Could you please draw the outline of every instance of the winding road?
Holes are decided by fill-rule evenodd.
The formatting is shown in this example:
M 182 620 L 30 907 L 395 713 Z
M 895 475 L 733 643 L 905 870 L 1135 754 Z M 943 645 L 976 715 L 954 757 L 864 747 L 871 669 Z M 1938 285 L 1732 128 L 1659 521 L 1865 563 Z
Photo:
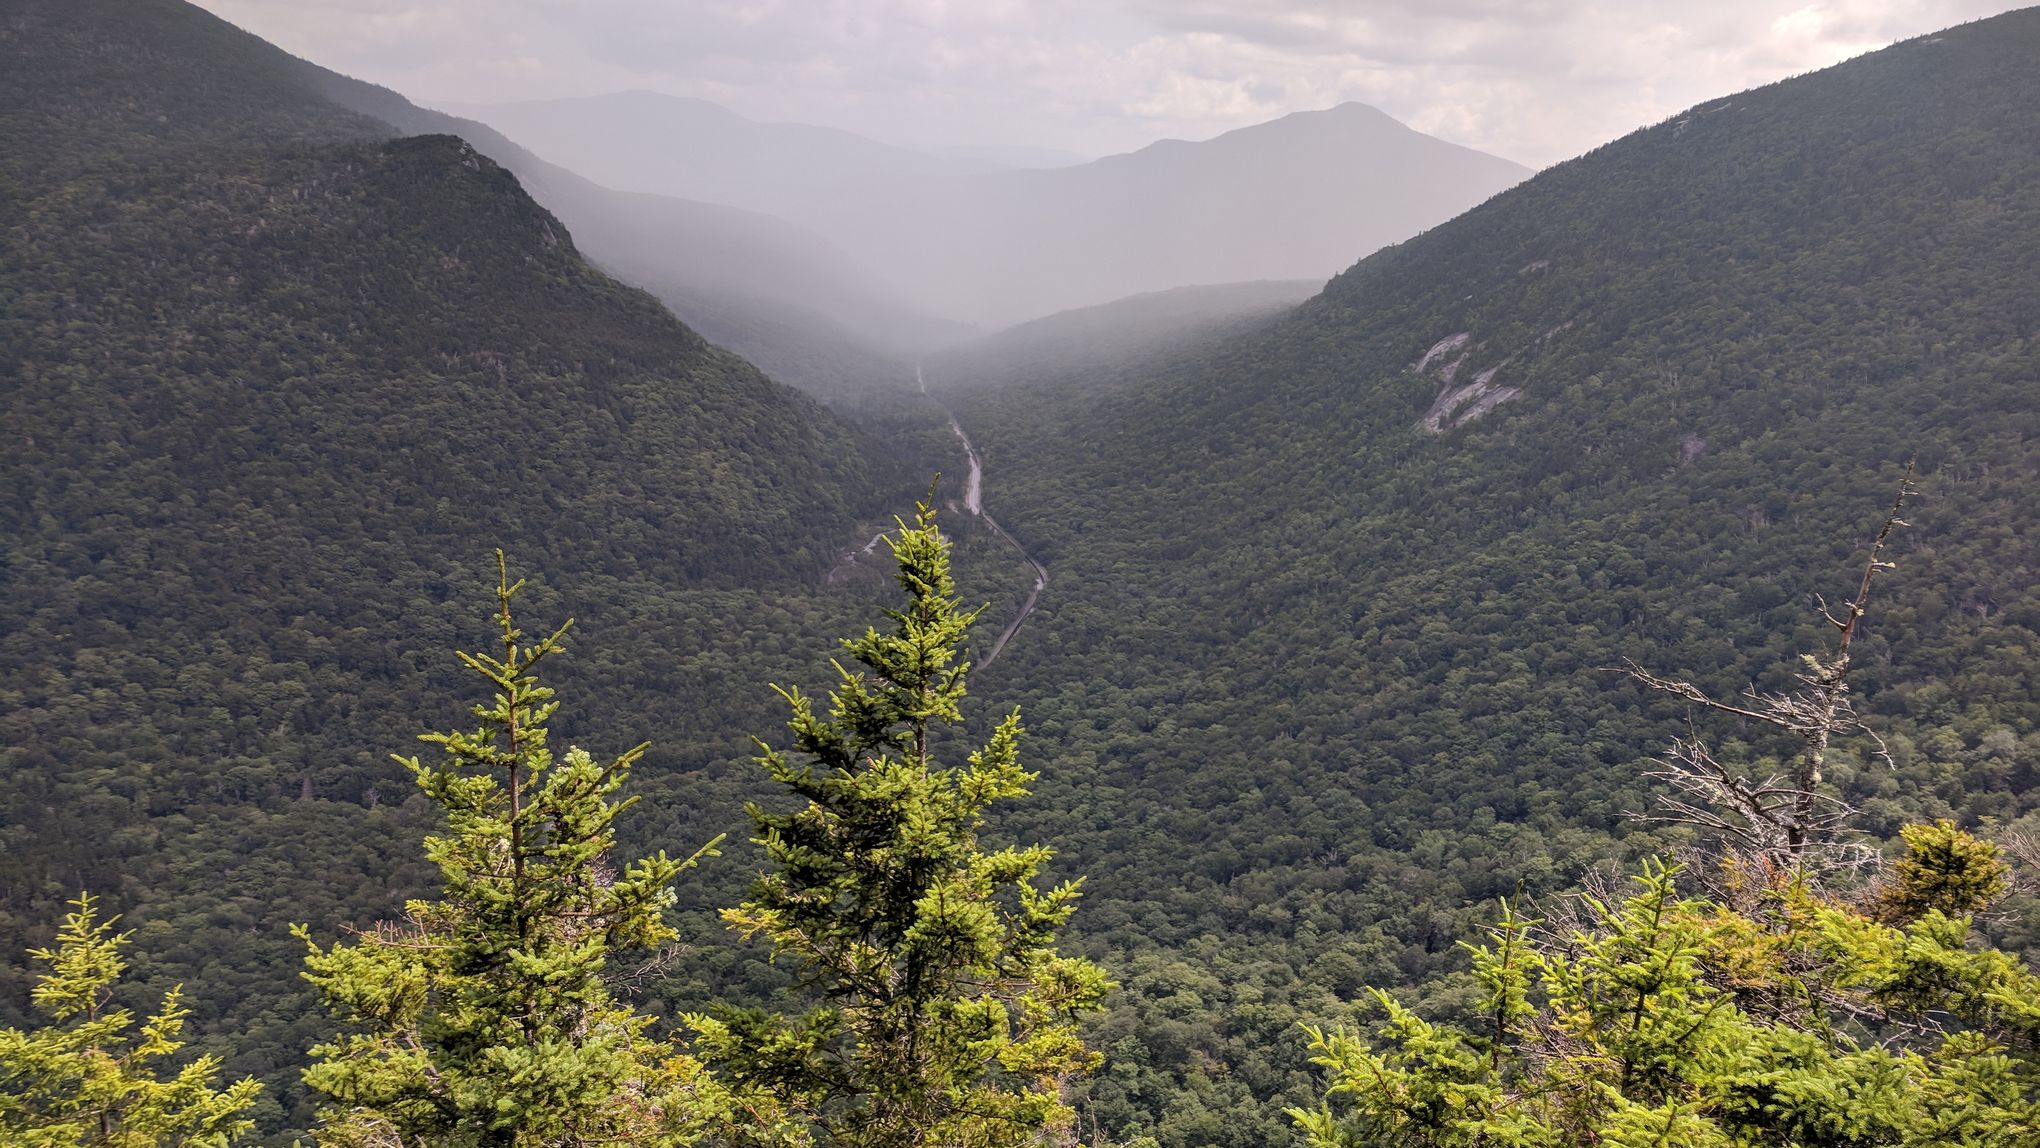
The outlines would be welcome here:
M 1035 576 L 1034 585 L 1017 615 L 999 636 L 979 665 L 988 667 L 997 658 L 1034 610 L 1050 578 L 1046 566 L 1035 558 L 982 507 L 983 468 L 980 456 L 952 410 L 931 396 L 947 417 L 951 428 L 963 445 L 969 462 L 969 471 L 964 490 L 963 503 L 969 513 L 982 519 L 992 532 L 1009 544 L 1032 569 Z M 921 366 L 916 365 L 916 379 L 922 393 L 928 394 Z

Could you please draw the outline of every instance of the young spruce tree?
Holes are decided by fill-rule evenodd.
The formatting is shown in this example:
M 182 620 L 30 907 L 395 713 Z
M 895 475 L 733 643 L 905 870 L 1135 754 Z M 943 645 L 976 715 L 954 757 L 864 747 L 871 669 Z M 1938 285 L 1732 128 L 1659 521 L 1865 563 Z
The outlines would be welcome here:
M 750 809 L 770 865 L 745 904 L 723 915 L 741 935 L 769 940 L 775 960 L 793 962 L 820 1001 L 797 1018 L 729 1008 L 689 1018 L 703 1059 L 730 1087 L 773 1098 L 777 1127 L 731 1128 L 735 1140 L 787 1139 L 848 1148 L 967 1145 L 985 1148 L 1069 1139 L 1073 1119 L 1064 1086 L 1100 1062 L 1076 1033 L 1076 1017 L 1097 1007 L 1110 985 L 1091 961 L 1057 955 L 1054 939 L 1076 906 L 1077 882 L 1043 891 L 1034 880 L 1051 853 L 1041 845 L 985 851 L 977 840 L 993 803 L 1023 794 L 1036 775 L 1019 766 L 1017 710 L 959 765 L 938 762 L 942 728 L 959 722 L 968 668 L 959 649 L 977 612 L 961 610 L 932 505 L 891 541 L 906 605 L 886 612 L 893 628 L 843 642 L 861 670 L 843 669 L 824 716 L 799 690 L 779 690 L 790 708 L 791 753 L 760 744 L 762 766 L 806 805 L 790 813 Z
M 478 730 L 422 736 L 444 750 L 439 764 L 399 757 L 446 816 L 445 832 L 426 838 L 425 849 L 445 875 L 440 899 L 408 903 L 406 920 L 361 933 L 352 944 L 311 945 L 306 976 L 352 1031 L 315 1049 L 305 1080 L 325 1097 L 321 1145 L 550 1148 L 603 1144 L 685 1144 L 704 1100 L 693 1065 L 647 1033 L 648 1020 L 614 998 L 604 975 L 612 952 L 657 949 L 676 936 L 664 919 L 673 881 L 715 844 L 683 862 L 660 854 L 618 866 L 611 863 L 615 821 L 636 799 L 615 799 L 643 744 L 604 764 L 576 747 L 556 761 L 548 747 L 546 724 L 559 705 L 535 675 L 541 661 L 562 650 L 566 627 L 529 646 L 512 621 L 511 600 L 524 583 L 510 584 L 498 553 L 501 657 L 462 653 L 459 659 L 490 685 L 494 699 L 475 708 Z
M 1845 840 L 1850 806 L 1824 790 L 1823 768 L 1837 733 L 1864 730 L 1848 699 L 1849 652 L 1875 575 L 1892 567 L 1882 555 L 1913 485 L 1909 467 L 1850 602 L 1826 617 L 1841 639 L 1826 657 L 1806 657 L 1800 690 L 1723 704 L 1689 683 L 1630 669 L 1645 685 L 1796 735 L 1802 748 L 1790 776 L 1758 780 L 1720 762 L 1696 737 L 1681 740 L 1658 775 L 1677 789 L 1668 819 L 1706 830 L 1718 854 L 1703 872 L 1712 898 L 1681 897 L 1679 866 L 1647 861 L 1627 899 L 1581 897 L 1570 928 L 1524 919 L 1506 901 L 1486 944 L 1466 944 L 1482 996 L 1476 1025 L 1431 1023 L 1378 989 L 1372 999 L 1385 1018 L 1372 1034 L 1306 1026 L 1314 1059 L 1330 1077 L 1318 1106 L 1288 1110 L 1311 1148 L 1879 1148 L 1997 1148 L 2040 1144 L 2040 977 L 2015 954 L 1981 945 L 1971 921 L 2007 890 L 2008 870 L 1995 847 L 1945 821 L 1903 828 L 1906 854 L 1854 890 L 1833 877 L 1858 875 L 1834 859 L 1870 854 Z
M 1467 1026 L 1429 1022 L 1378 989 L 1372 997 L 1385 1018 L 1373 1034 L 1307 1027 L 1312 1053 L 1330 1077 L 1318 1107 L 1290 1109 L 1310 1148 L 1576 1148 L 2003 1148 L 2040 1142 L 2040 978 L 2014 955 L 1978 944 L 1967 915 L 2003 887 L 2004 867 L 1990 847 L 1949 826 L 1907 832 L 1911 852 L 1891 876 L 1889 902 L 1910 907 L 1904 920 L 1839 901 L 1805 881 L 1761 881 L 1743 908 L 1677 895 L 1677 866 L 1646 863 L 1632 895 L 1616 904 L 1586 898 L 1584 918 L 1574 930 L 1541 929 L 1506 905 L 1487 945 L 1468 945 L 1483 994 L 1480 1022 Z
M 49 965 L 32 992 L 33 1003 L 54 1022 L 39 1030 L 0 1029 L 0 1142 L 13 1148 L 155 1148 L 159 1145 L 224 1146 L 253 1126 L 246 1114 L 261 1086 L 250 1078 L 216 1089 L 218 1057 L 200 1056 L 164 1079 L 160 1068 L 182 1048 L 181 1033 L 187 1013 L 175 988 L 135 1033 L 133 1013 L 110 1005 L 112 991 L 126 967 L 120 952 L 129 935 L 112 933 L 113 919 L 98 921 L 96 899 L 82 893 L 59 931 L 55 949 L 30 949 L 31 955 Z

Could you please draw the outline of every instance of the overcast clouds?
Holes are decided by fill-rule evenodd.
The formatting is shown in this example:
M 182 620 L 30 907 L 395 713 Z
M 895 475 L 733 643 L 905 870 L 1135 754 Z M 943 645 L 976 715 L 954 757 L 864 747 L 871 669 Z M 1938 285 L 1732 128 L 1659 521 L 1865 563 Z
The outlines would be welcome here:
M 712 98 L 754 117 L 831 124 L 906 144 L 987 143 L 1051 146 L 1104 155 L 1168 136 L 1197 139 L 1294 111 L 1360 99 L 1423 130 L 1536 166 L 1566 158 L 1696 102 L 1834 62 L 1896 40 L 2014 7 L 1999 0 L 1165 0 L 197 0 L 203 6 L 296 53 L 428 103 L 554 97 L 638 88 Z

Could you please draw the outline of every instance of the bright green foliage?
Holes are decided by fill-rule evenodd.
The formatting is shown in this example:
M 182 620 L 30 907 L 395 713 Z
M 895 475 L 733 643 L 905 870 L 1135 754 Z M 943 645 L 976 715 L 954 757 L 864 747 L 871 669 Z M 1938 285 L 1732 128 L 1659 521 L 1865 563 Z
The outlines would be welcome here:
M 992 803 L 1025 794 L 1034 776 L 1018 764 L 1019 717 L 1011 713 L 961 767 L 938 765 L 935 743 L 944 726 L 959 722 L 968 666 L 958 652 L 976 612 L 961 611 L 933 508 L 927 504 L 891 543 L 907 608 L 886 611 L 895 628 L 844 642 L 863 672 L 843 670 L 824 717 L 799 690 L 780 691 L 791 708 L 792 754 L 763 746 L 761 761 L 774 780 L 808 803 L 791 814 L 750 810 L 772 868 L 757 882 L 750 900 L 724 916 L 743 936 L 769 939 L 775 959 L 792 961 L 823 1000 L 798 1018 L 731 1009 L 692 1018 L 703 1059 L 733 1082 L 774 1095 L 801 1126 L 794 1133 L 833 1146 L 1028 1144 L 1073 1122 L 1063 1087 L 1100 1063 L 1075 1032 L 1075 1017 L 1096 1007 L 1110 986 L 1095 964 L 1056 954 L 1055 937 L 1076 906 L 1077 882 L 1041 891 L 1034 878 L 1052 853 L 1042 846 L 981 850 L 977 839 Z
M 1931 908 L 1901 927 L 1814 896 L 1803 884 L 1778 884 L 1752 891 L 1745 909 L 1677 896 L 1677 867 L 1647 864 L 1633 896 L 1617 905 L 1584 898 L 1585 924 L 1563 936 L 1539 936 L 1507 910 L 1491 945 L 1472 949 L 1492 1024 L 1475 1031 L 1425 1022 L 1382 992 L 1374 995 L 1389 1017 L 1374 1042 L 1352 1032 L 1309 1029 L 1316 1062 L 1331 1072 L 1331 1083 L 1319 1108 L 1290 1110 L 1313 1147 L 1509 1145 L 1742 1146 L 2000 1145 L 2040 1142 L 2040 978 L 2006 953 L 1970 947 L 1969 923 Z M 1940 838 L 1944 826 L 1908 838 Z
M 476 731 L 423 735 L 445 751 L 443 765 L 402 758 L 424 792 L 446 810 L 446 831 L 426 838 L 426 851 L 445 877 L 441 899 L 408 903 L 408 921 L 367 931 L 353 944 L 311 945 L 306 976 L 354 1031 L 315 1049 L 305 1080 L 329 1099 L 321 1143 L 552 1146 L 628 1141 L 645 1145 L 682 1142 L 696 1102 L 691 1065 L 645 1032 L 649 1021 L 613 999 L 604 976 L 612 951 L 656 949 L 676 936 L 664 919 L 674 879 L 714 846 L 683 862 L 660 854 L 617 867 L 610 862 L 615 821 L 636 799 L 614 800 L 643 745 L 601 765 L 577 747 L 556 762 L 547 746 L 546 724 L 559 705 L 535 676 L 539 662 L 562 649 L 565 627 L 533 645 L 522 645 L 509 606 L 518 589 L 504 572 L 498 586 L 502 657 L 463 653 L 460 660 L 496 690 L 493 701 L 474 710 L 483 723 Z
M 113 987 L 126 967 L 120 952 L 130 935 L 111 932 L 116 919 L 98 920 L 96 899 L 82 893 L 59 931 L 55 949 L 31 949 L 31 955 L 50 966 L 33 989 L 33 1003 L 55 1023 L 39 1030 L 0 1029 L 0 1140 L 12 1148 L 69 1148 L 76 1145 L 147 1148 L 157 1145 L 224 1146 L 253 1125 L 245 1115 L 261 1086 L 247 1078 L 222 1089 L 213 1087 L 219 1059 L 202 1055 L 164 1080 L 158 1070 L 182 1048 L 181 1033 L 187 1013 L 176 988 L 167 993 L 160 1009 L 135 1031 L 132 1012 L 109 1006 Z
M 1998 858 L 1996 846 L 1960 831 L 1951 820 L 1942 819 L 1932 824 L 1909 825 L 1900 830 L 1908 852 L 1895 864 L 1895 880 L 1880 894 L 1877 907 L 1883 918 L 1900 923 L 1916 920 L 1932 909 L 1953 916 L 1981 911 L 2008 890 L 2008 866 Z

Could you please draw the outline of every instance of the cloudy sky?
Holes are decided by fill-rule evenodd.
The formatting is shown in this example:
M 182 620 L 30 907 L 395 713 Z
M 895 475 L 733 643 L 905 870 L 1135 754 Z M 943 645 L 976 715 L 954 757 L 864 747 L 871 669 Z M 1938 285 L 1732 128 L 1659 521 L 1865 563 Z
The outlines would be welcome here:
M 908 145 L 977 143 L 1053 147 L 1097 156 L 1167 137 L 1198 139 L 1295 111 L 1359 99 L 1425 131 L 1537 166 L 1558 161 L 1709 98 L 1839 61 L 1897 40 L 2018 6 L 1998 0 L 1214 0 L 197 0 L 202 6 L 318 63 L 393 87 L 423 103 L 487 102 L 644 89 L 711 98 L 756 118 L 831 124 Z

